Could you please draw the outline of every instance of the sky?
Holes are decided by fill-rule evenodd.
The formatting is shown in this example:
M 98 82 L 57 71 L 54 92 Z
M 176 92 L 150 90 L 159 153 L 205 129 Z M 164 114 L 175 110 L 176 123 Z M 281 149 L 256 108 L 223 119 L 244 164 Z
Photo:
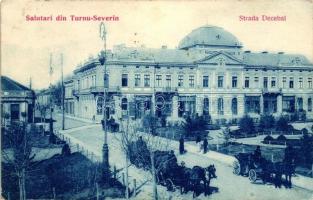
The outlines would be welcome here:
M 204 25 L 220 26 L 236 36 L 243 45 L 245 50 L 250 50 L 256 52 L 266 51 L 273 52 L 299 53 L 305 55 L 312 63 L 313 59 L 313 2 L 306 0 L 256 0 L 250 1 L 246 0 L 196 1 L 83 1 L 66 1 L 62 0 L 52 1 L 16 1 L 3 0 L 1 7 L 1 74 L 8 76 L 28 87 L 31 76 L 33 89 L 41 89 L 49 86 L 50 81 L 49 74 L 49 58 L 52 53 L 52 64 L 54 72 L 51 80 L 52 84 L 61 78 L 61 54 L 63 54 L 63 67 L 65 76 L 71 74 L 78 64 L 84 62 L 91 55 L 96 56 L 104 44 L 99 36 L 99 21 L 70 21 L 70 15 L 81 16 L 117 16 L 119 21 L 105 21 L 107 32 L 107 44 L 108 48 L 124 43 L 128 46 L 134 46 L 134 41 L 139 41 L 139 45 L 154 48 L 160 48 L 163 44 L 170 48 L 176 48 L 180 40 L 194 29 Z M 239 16 L 286 16 L 286 21 L 240 21 Z M 26 21 L 26 15 L 33 16 L 52 16 L 54 21 Z M 67 16 L 67 21 L 56 21 L 55 17 L 59 15 Z

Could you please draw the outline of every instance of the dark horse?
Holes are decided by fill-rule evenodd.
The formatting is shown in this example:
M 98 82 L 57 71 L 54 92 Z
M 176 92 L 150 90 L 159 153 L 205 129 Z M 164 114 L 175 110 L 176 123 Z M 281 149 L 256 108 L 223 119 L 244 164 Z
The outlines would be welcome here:
M 262 161 L 260 164 L 261 170 L 262 168 L 261 178 L 263 182 L 264 183 L 269 182 L 273 182 L 275 185 L 275 187 L 280 187 L 283 182 L 282 179 L 283 174 L 285 177 L 285 185 L 287 188 L 291 188 L 292 183 L 291 182 L 291 178 L 293 174 L 295 171 L 295 167 L 293 163 L 285 162 L 279 162 L 273 163 L 264 159 L 262 159 Z
M 216 169 L 214 165 L 210 165 L 210 166 L 206 168 L 198 167 L 200 166 L 195 166 L 191 169 L 189 168 L 185 168 L 184 173 L 184 178 L 186 181 L 184 186 L 183 187 L 185 192 L 192 191 L 193 191 L 193 196 L 195 197 L 199 195 L 203 192 L 207 195 L 211 193 L 210 189 L 210 185 L 211 179 L 216 178 L 217 178 L 216 174 Z M 204 184 L 202 186 L 201 182 L 202 183 Z

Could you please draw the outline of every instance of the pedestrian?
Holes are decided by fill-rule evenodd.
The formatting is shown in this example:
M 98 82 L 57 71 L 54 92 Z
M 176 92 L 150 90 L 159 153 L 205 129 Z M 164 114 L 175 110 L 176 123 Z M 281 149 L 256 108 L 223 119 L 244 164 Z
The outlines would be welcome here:
M 184 139 L 182 134 L 179 141 L 179 150 L 180 154 L 184 154 L 185 153 L 184 146 Z
M 207 153 L 208 149 L 208 142 L 207 138 L 204 138 L 203 145 L 203 152 L 204 154 Z

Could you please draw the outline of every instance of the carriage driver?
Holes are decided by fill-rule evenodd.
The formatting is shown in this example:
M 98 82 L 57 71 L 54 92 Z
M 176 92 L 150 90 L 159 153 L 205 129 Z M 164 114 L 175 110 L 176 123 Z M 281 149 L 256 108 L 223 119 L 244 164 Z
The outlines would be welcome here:
M 261 151 L 260 146 L 257 146 L 257 147 L 254 152 L 254 158 L 255 160 L 254 161 L 258 163 L 260 162 L 262 155 L 261 156 Z

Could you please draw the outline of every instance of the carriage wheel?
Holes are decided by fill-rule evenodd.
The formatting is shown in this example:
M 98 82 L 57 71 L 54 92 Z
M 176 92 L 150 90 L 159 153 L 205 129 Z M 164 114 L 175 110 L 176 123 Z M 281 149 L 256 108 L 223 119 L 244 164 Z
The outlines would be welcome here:
M 234 161 L 233 166 L 233 173 L 237 175 L 239 175 L 241 170 L 240 165 L 238 161 Z
M 169 179 L 166 179 L 165 184 L 167 188 L 168 191 L 170 191 L 174 192 L 175 190 L 174 185 L 171 179 L 167 178 Z
M 254 183 L 255 181 L 256 183 L 257 178 L 257 174 L 255 170 L 254 169 L 250 169 L 249 172 L 249 180 Z

